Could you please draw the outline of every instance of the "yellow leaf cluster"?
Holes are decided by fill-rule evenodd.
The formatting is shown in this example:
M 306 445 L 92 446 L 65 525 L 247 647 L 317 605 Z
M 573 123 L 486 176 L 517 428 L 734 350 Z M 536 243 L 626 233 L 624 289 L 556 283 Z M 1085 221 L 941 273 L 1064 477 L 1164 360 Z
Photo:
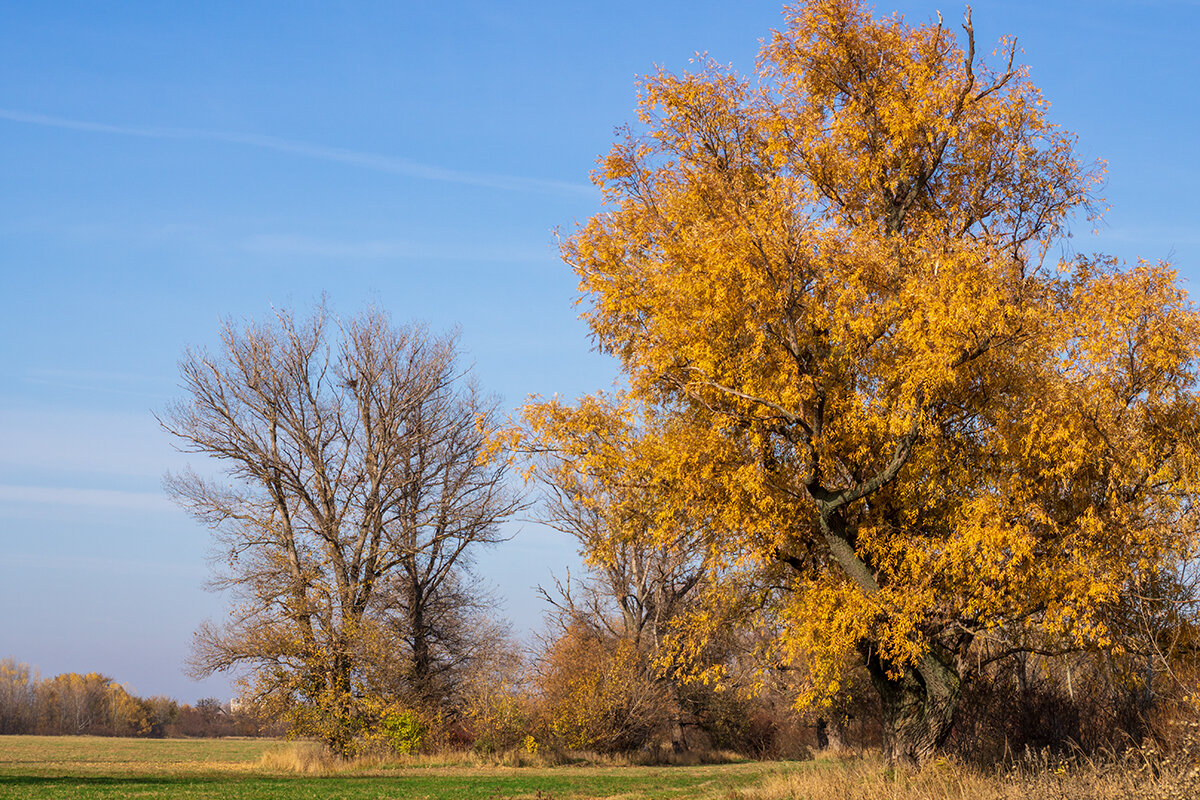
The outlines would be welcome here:
M 620 358 L 630 387 L 624 395 L 530 405 L 525 413 L 529 446 L 563 453 L 559 468 L 622 535 L 653 537 L 661 546 L 704 546 L 727 568 L 788 567 L 775 607 L 779 653 L 809 665 L 811 703 L 835 693 L 847 657 L 867 653 L 900 672 L 932 652 L 951 661 L 983 642 L 1013 642 L 1033 631 L 1081 646 L 1111 644 L 1112 609 L 1140 576 L 1188 550 L 1195 524 L 1200 317 L 1165 264 L 1121 265 L 1100 256 L 1045 263 L 1072 217 L 1091 214 L 1100 167 L 1081 164 L 1071 135 L 1047 120 L 1048 106 L 1020 66 L 989 69 L 975 58 L 972 31 L 965 45 L 940 23 L 911 28 L 899 17 L 875 19 L 858 0 L 815 0 L 789 11 L 788 24 L 765 44 L 755 79 L 706 61 L 697 72 L 647 76 L 639 94 L 641 127 L 616 144 L 595 173 L 607 206 L 562 243 L 563 256 L 578 272 L 586 317 L 602 348 Z M 586 555 L 604 560 L 603 541 Z

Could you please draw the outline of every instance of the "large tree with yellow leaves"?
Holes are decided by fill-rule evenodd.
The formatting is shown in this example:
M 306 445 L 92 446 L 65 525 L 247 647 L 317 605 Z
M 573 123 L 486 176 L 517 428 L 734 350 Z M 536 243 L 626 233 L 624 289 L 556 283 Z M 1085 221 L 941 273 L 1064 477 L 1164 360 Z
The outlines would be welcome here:
M 640 407 L 644 419 L 671 418 L 672 473 L 646 488 L 653 508 L 635 534 L 697 546 L 674 527 L 703 518 L 706 545 L 718 569 L 784 570 L 786 579 L 774 605 L 777 657 L 805 664 L 811 679 L 802 701 L 817 703 L 837 693 L 847 663 L 866 667 L 881 699 L 890 758 L 920 762 L 949 736 L 963 678 L 972 663 L 1012 648 L 1107 646 L 1120 598 L 1161 565 L 1187 556 L 1194 543 L 1199 318 L 1166 265 L 1122 265 L 1101 257 L 1055 261 L 1070 221 L 1089 219 L 1098 168 L 1080 163 L 1070 135 L 1047 120 L 1047 105 L 1003 41 L 999 70 L 977 60 L 969 13 L 960 36 L 939 21 L 913 28 L 897 17 L 877 19 L 857 0 L 815 0 L 786 12 L 787 24 L 764 45 L 756 81 L 707 62 L 693 72 L 648 76 L 638 98 L 641 125 L 616 144 L 595 174 L 608 206 L 563 241 L 563 255 L 579 274 L 588 320 L 601 347 L 619 358 L 629 382 L 627 406 Z M 602 452 L 578 446 L 597 430 L 594 410 L 549 404 L 526 409 L 536 444 L 574 452 L 579 471 L 605 474 Z

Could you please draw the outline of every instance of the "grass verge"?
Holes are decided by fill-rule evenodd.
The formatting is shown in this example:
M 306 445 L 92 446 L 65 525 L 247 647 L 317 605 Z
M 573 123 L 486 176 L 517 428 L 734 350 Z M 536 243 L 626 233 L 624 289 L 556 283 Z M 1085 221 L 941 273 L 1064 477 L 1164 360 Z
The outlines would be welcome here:
M 918 770 L 890 770 L 881 759 L 868 757 L 844 761 L 833 769 L 818 769 L 820 762 L 803 765 L 787 773 L 771 776 L 739 793 L 744 800 L 1195 800 L 1200 797 L 1200 763 L 1195 752 L 1187 751 L 1165 756 L 1145 747 L 1101 760 L 1082 758 L 1056 760 L 1035 757 L 1011 768 L 986 770 L 942 760 Z

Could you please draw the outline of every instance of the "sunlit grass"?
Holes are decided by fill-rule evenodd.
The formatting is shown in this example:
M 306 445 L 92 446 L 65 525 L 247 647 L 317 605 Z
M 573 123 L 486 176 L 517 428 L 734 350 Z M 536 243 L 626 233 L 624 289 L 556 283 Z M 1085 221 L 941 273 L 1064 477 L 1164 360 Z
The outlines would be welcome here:
M 144 773 L 184 773 L 245 770 L 254 766 L 269 751 L 279 749 L 284 743 L 265 739 L 144 739 L 79 736 L 0 736 L 0 775 L 27 774 L 45 775 L 52 774 L 115 775 L 131 772 Z
M 409 798 L 436 800 L 590 800 L 594 798 L 733 800 L 1067 800 L 1180 800 L 1200 796 L 1200 764 L 1196 763 L 1196 747 L 1170 756 L 1146 748 L 1102 761 L 1028 763 L 1017 769 L 985 769 L 943 760 L 918 770 L 892 770 L 877 757 L 825 758 L 801 762 L 728 761 L 704 764 L 642 765 L 634 758 L 584 758 L 580 753 L 536 758 L 515 754 L 488 756 L 460 753 L 337 761 L 309 743 L 250 739 L 160 740 L 75 737 L 0 736 L 0 797 L 29 799 L 162 798 L 261 800 L 268 798 L 326 799 Z
M 360 760 L 348 763 L 332 761 L 310 744 L 259 740 L 156 740 L 85 737 L 0 737 L 0 798 L 106 798 L 129 797 L 201 798 L 445 798 L 449 800 L 516 798 L 563 800 L 570 798 L 727 798 L 767 777 L 793 767 L 785 764 L 752 762 L 685 765 L 642 766 L 625 759 L 600 759 L 598 763 L 553 765 L 544 759 L 536 765 L 516 757 L 455 754 Z

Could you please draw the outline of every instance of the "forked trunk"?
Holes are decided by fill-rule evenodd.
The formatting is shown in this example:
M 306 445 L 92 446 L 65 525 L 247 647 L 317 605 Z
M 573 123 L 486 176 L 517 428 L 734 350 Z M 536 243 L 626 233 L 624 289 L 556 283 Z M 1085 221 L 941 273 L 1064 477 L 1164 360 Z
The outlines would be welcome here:
M 917 665 L 905 667 L 899 677 L 889 676 L 887 666 L 877 657 L 868 657 L 867 665 L 872 681 L 880 695 L 885 756 L 890 764 L 919 765 L 926 762 L 937 753 L 949 736 L 961 691 L 961 679 L 956 671 L 941 663 L 932 654 L 927 654 Z

